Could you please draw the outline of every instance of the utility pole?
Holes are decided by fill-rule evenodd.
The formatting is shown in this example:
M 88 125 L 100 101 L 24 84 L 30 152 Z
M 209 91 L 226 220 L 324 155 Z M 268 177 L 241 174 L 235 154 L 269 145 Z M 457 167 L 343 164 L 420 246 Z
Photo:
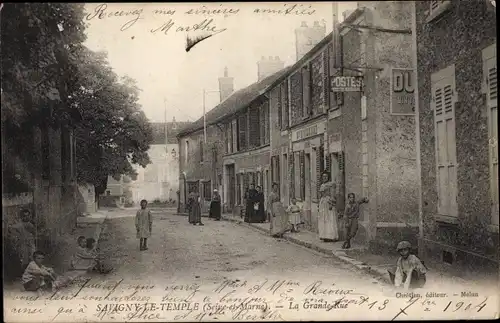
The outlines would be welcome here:
M 204 142 L 206 145 L 207 141 L 207 137 L 206 120 L 206 102 L 205 98 L 206 94 L 206 90 L 204 88 L 203 91 L 203 113 L 204 131 Z
M 168 146 L 167 125 L 167 113 L 166 102 L 166 98 L 164 98 L 164 126 L 165 144 L 165 148 L 168 156 Z

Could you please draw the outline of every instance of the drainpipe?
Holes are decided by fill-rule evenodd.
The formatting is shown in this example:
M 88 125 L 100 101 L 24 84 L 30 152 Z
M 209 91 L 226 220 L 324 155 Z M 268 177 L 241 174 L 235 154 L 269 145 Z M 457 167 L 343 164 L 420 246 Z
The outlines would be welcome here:
M 417 57 L 417 46 L 416 23 L 416 1 L 412 1 L 412 48 L 413 46 L 412 55 L 412 63 L 414 71 L 413 76 L 414 88 L 415 110 L 415 127 L 416 149 L 416 157 L 418 192 L 418 207 L 419 229 L 419 239 L 420 241 L 424 238 L 423 225 L 423 210 L 422 191 L 421 168 L 421 150 L 419 112 L 419 100 L 418 73 L 417 67 L 418 62 Z M 419 242 L 419 254 L 422 254 L 420 247 L 421 243 Z

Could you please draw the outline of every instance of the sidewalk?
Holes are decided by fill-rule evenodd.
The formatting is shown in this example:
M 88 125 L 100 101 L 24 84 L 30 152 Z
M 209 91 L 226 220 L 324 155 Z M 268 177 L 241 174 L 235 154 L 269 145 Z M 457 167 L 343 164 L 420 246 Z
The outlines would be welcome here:
M 391 284 L 386 270 L 395 265 L 398 257 L 387 255 L 375 255 L 370 253 L 367 248 L 358 244 L 352 244 L 351 248 L 347 250 L 341 248 L 343 241 L 332 243 L 325 243 L 318 239 L 317 234 L 305 230 L 298 233 L 285 233 L 283 239 L 295 244 L 306 247 L 327 255 L 331 255 L 341 261 L 351 265 L 357 269 L 370 275 L 382 283 Z M 429 285 L 440 286 L 438 285 L 457 286 L 461 288 L 465 286 L 472 286 L 472 283 L 461 278 L 452 276 L 444 272 L 435 270 L 431 268 L 427 274 L 427 280 Z M 247 227 L 269 234 L 269 223 L 245 223 L 241 217 L 230 214 L 222 214 L 223 220 L 234 222 Z

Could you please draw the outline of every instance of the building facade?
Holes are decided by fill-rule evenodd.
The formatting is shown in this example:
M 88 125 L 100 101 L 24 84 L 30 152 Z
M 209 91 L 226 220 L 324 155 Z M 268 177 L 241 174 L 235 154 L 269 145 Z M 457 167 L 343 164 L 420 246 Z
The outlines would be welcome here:
M 325 167 L 324 146 L 327 127 L 327 114 L 329 102 L 328 70 L 329 50 L 332 40 L 331 35 L 322 40 L 289 69 L 287 73 L 270 91 L 271 113 L 271 159 L 272 181 L 278 183 L 280 188 L 280 196 L 284 205 L 288 205 L 291 198 L 295 198 L 298 204 L 303 206 L 306 227 L 317 232 L 318 193 L 321 174 Z
M 489 268 L 498 276 L 498 239 L 499 235 L 498 192 L 497 68 L 496 47 L 496 10 L 494 1 L 484 0 L 475 0 L 466 2 L 444 1 L 417 1 L 415 7 L 416 42 L 418 46 L 418 100 L 422 198 L 422 214 L 421 251 L 427 257 L 451 268 L 464 266 L 484 269 Z
M 332 58 L 332 76 L 357 77 L 363 81 L 360 91 L 332 93 L 328 122 L 328 134 L 326 150 L 326 167 L 339 184 L 339 190 L 345 201 L 347 194 L 352 192 L 359 198 L 366 197 L 370 202 L 362 206 L 358 233 L 355 240 L 367 244 L 372 250 L 394 250 L 397 243 L 405 238 L 416 245 L 419 230 L 418 197 L 418 180 L 416 160 L 414 97 L 411 79 L 413 74 L 411 24 L 412 11 L 411 2 L 393 1 L 373 1 L 359 3 L 358 8 L 347 16 L 339 30 L 341 55 Z
M 270 115 L 268 87 L 288 70 L 282 69 L 236 93 L 234 99 L 234 112 L 220 120 L 225 130 L 223 163 L 224 195 L 226 210 L 239 215 L 244 208 L 244 195 L 250 184 L 261 187 L 265 196 L 269 195 L 271 184 L 270 161 Z
M 177 194 L 179 187 L 179 148 L 176 136 L 181 129 L 190 123 L 184 122 L 177 122 L 174 117 L 173 122 L 161 123 L 152 123 L 153 133 L 153 141 L 148 152 L 151 163 L 144 168 L 136 165 L 137 178 L 131 182 L 130 187 L 133 202 L 137 204 L 144 198 L 150 202 L 159 202 L 161 203 L 179 200 Z

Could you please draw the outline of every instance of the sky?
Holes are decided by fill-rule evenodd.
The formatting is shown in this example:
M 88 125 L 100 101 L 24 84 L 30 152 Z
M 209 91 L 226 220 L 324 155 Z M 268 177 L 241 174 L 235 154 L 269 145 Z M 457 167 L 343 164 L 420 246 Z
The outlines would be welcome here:
M 288 65 L 295 63 L 295 30 L 304 20 L 311 27 L 314 21 L 323 22 L 326 26 L 326 34 L 332 31 L 332 2 L 327 2 L 281 3 L 110 3 L 90 3 L 85 5 L 88 14 L 84 20 L 88 25 L 86 46 L 93 50 L 107 52 L 110 65 L 119 76 L 127 75 L 135 79 L 142 90 L 140 97 L 140 103 L 147 117 L 153 122 L 171 121 L 174 117 L 178 121 L 194 121 L 203 116 L 203 91 L 218 91 L 218 77 L 223 76 L 224 68 L 228 68 L 229 76 L 234 77 L 234 87 L 235 91 L 251 84 L 257 81 L 257 62 L 261 57 L 278 56 Z M 214 19 L 209 26 L 215 31 L 226 29 L 198 43 L 186 53 L 186 36 L 206 36 L 206 32 L 185 30 L 206 20 Z M 219 93 L 211 92 L 205 95 L 207 112 L 220 102 Z M 342 12 L 356 8 L 357 2 L 338 2 L 339 20 L 343 21 Z M 254 13 L 254 9 L 282 9 L 291 8 L 295 5 L 294 10 L 287 14 Z M 202 10 L 218 10 L 222 12 L 208 14 Z M 304 14 L 297 14 L 298 10 Z M 192 9 L 190 14 L 185 13 Z

